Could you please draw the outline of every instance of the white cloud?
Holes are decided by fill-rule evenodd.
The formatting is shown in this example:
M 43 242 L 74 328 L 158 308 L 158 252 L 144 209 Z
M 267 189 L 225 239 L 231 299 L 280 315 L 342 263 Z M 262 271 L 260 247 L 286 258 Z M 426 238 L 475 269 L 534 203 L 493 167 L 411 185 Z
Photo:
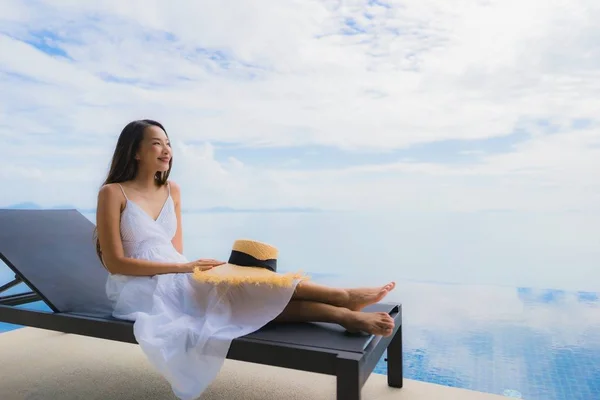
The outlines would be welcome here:
M 501 209 L 598 209 L 600 190 L 596 171 L 600 170 L 600 128 L 596 121 L 600 88 L 600 30 L 594 23 L 600 15 L 600 7 L 592 1 L 454 1 L 386 2 L 387 6 L 361 1 L 298 1 L 228 2 L 105 1 L 100 3 L 63 1 L 59 8 L 47 2 L 24 3 L 16 0 L 4 2 L 0 20 L 0 135 L 6 155 L 2 178 L 19 188 L 0 194 L 0 204 L 31 199 L 45 204 L 73 202 L 90 207 L 106 170 L 115 138 L 128 120 L 150 116 L 164 123 L 177 146 L 174 177 L 183 183 L 188 202 L 201 206 L 317 206 L 333 208 L 377 207 L 456 210 Z M 303 170 L 301 159 L 294 170 L 268 170 L 234 159 L 216 159 L 210 143 L 229 142 L 258 146 L 330 145 L 353 151 L 389 151 L 419 143 L 453 139 L 483 139 L 509 134 L 519 127 L 532 137 L 504 154 L 482 154 L 480 163 L 451 165 L 440 162 L 402 161 L 314 171 Z M 46 31 L 48 43 L 59 46 L 70 58 L 52 57 L 22 41 L 39 39 Z M 550 135 L 533 122 L 550 120 L 560 131 Z M 571 127 L 574 118 L 593 121 L 584 130 Z M 66 189 L 51 191 L 50 177 Z M 339 34 L 356 29 L 353 35 Z

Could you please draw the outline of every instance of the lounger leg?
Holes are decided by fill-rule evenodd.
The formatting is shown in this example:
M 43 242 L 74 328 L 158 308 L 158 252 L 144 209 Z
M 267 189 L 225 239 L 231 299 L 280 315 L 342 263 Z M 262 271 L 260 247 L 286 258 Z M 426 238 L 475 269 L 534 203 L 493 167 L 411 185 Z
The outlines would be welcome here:
M 361 390 L 362 386 L 360 381 L 359 368 L 359 364 L 357 360 L 341 358 L 338 358 L 337 367 L 337 393 L 336 400 L 361 400 Z
M 402 326 L 400 326 L 396 334 L 391 341 L 387 349 L 387 365 L 388 385 L 392 387 L 401 388 L 403 387 L 403 355 L 402 332 Z

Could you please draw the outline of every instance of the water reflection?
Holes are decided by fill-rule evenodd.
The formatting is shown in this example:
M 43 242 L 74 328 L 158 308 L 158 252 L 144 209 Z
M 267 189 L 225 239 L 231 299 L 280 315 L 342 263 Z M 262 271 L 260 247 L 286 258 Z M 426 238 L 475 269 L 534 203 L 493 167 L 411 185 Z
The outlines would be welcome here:
M 406 377 L 430 382 L 501 394 L 521 395 L 525 399 L 553 400 L 600 399 L 600 319 L 598 295 L 594 293 L 536 289 L 422 284 L 400 284 L 394 297 L 404 305 Z
M 401 282 L 387 300 L 403 303 L 405 373 L 407 378 L 532 400 L 585 400 L 600 399 L 600 300 L 597 292 L 572 292 L 564 290 L 407 282 Z M 316 277 L 317 281 L 338 286 L 372 285 L 382 282 L 381 277 Z M 381 360 L 376 371 L 385 374 L 385 363 Z
M 532 400 L 588 400 L 600 398 L 600 303 L 599 293 L 470 285 L 449 285 L 429 283 L 401 282 L 387 300 L 403 303 L 405 362 L 405 374 L 407 378 Z M 314 281 L 340 286 L 369 285 L 382 282 L 378 277 L 322 275 L 313 275 Z M 0 267 L 0 282 L 8 281 L 13 276 Z M 385 364 L 381 361 L 375 372 L 385 373 Z M 0 324 L 0 332 L 7 327 Z

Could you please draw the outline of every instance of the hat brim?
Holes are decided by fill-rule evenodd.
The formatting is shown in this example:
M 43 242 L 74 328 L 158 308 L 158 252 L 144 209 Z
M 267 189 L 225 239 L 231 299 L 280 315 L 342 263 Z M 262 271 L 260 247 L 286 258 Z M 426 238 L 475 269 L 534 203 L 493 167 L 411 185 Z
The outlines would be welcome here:
M 193 271 L 193 279 L 198 282 L 216 284 L 234 285 L 247 284 L 264 285 L 280 287 L 291 287 L 296 280 L 305 280 L 310 278 L 300 272 L 294 272 L 282 273 L 274 272 L 262 267 L 254 267 L 242 266 L 226 263 L 207 270 L 202 271 L 198 268 Z

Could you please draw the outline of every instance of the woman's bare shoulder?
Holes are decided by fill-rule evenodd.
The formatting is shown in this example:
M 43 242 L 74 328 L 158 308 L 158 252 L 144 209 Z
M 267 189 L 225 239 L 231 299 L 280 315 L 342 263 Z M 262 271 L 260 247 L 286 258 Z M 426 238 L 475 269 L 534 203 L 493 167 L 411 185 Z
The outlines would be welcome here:
M 122 191 L 120 187 L 117 183 L 110 183 L 102 186 L 98 193 L 98 202 L 100 207 L 102 205 L 110 207 L 112 205 L 116 206 L 117 204 L 120 208 L 124 208 L 125 199 L 123 195 Z
M 181 192 L 181 189 L 179 185 L 175 181 L 169 180 L 169 185 L 171 192 L 171 194 L 175 197 L 179 197 Z
M 106 199 L 115 198 L 115 196 L 121 194 L 121 189 L 117 183 L 107 183 L 109 184 L 104 184 L 100 189 L 98 193 L 98 197 Z

